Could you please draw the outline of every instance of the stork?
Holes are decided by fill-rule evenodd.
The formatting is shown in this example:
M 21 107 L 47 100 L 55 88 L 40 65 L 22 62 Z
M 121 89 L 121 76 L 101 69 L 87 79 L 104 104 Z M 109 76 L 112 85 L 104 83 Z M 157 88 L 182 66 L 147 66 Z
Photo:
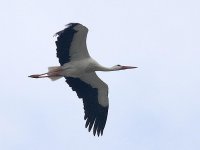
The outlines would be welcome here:
M 87 27 L 86 27 L 79 23 L 71 23 L 67 25 L 66 24 L 66 28 L 56 33 L 55 36 L 57 36 L 57 41 L 55 42 L 57 47 L 57 56 L 59 60 L 60 66 L 49 67 L 47 73 L 37 74 L 30 75 L 29 77 L 34 78 L 49 78 L 54 81 L 62 77 L 64 77 L 69 86 L 76 92 L 78 97 L 83 99 L 84 109 L 85 114 L 84 119 L 86 120 L 85 127 L 88 129 L 89 133 L 93 127 L 93 131 L 94 137 L 97 133 L 97 135 L 103 135 L 103 131 L 106 123 L 108 112 L 109 105 L 108 94 L 108 85 L 99 78 L 95 72 L 98 71 L 115 71 L 129 69 L 137 68 L 138 67 L 116 65 L 112 67 L 105 67 L 101 65 L 90 56 L 87 49 L 86 43 L 86 39 L 88 31 Z

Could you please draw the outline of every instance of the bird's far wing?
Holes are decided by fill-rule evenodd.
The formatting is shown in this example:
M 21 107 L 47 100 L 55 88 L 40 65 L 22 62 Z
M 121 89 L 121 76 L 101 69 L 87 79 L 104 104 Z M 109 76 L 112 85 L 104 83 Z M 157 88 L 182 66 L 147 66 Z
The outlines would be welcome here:
M 86 43 L 86 39 L 88 31 L 88 29 L 84 26 L 78 23 L 71 23 L 67 25 L 67 26 L 64 30 L 60 31 L 55 34 L 55 35 L 59 36 L 57 38 L 56 44 L 57 48 L 57 56 L 59 59 L 59 63 L 62 65 L 69 62 L 70 61 L 79 60 L 90 57 L 87 48 Z
M 98 136 L 103 134 L 103 131 L 106 123 L 108 111 L 108 105 L 109 107 L 108 100 L 108 88 L 107 84 L 102 81 L 96 74 L 97 73 L 88 73 L 90 74 L 86 74 L 80 78 L 78 78 L 66 77 L 66 81 L 72 89 L 73 90 L 77 92 L 78 97 L 83 99 L 85 114 L 84 118 L 86 121 L 85 127 L 90 131 L 93 126 L 93 133 L 95 136 L 96 132 Z

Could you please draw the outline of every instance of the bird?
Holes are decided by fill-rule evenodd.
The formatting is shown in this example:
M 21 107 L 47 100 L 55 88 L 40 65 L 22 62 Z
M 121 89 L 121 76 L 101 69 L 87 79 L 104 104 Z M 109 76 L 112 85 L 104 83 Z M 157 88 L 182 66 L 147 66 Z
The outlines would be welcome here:
M 60 65 L 56 66 L 48 67 L 48 72 L 40 74 L 34 74 L 27 77 L 34 78 L 49 78 L 53 81 L 57 80 L 63 77 L 66 79 L 66 83 L 71 87 L 73 91 L 75 91 L 78 97 L 83 100 L 84 116 L 85 124 L 85 128 L 88 128 L 89 133 L 93 128 L 93 135 L 102 135 L 106 124 L 108 113 L 109 104 L 108 91 L 108 85 L 104 82 L 97 76 L 96 71 L 102 71 L 106 72 L 110 71 L 114 71 L 138 68 L 133 66 L 128 66 L 116 65 L 112 67 L 106 67 L 101 65 L 94 59 L 90 55 L 87 49 L 86 41 L 88 32 L 88 28 L 80 23 L 68 23 L 64 29 L 58 32 L 54 36 L 58 37 L 55 42 L 56 46 L 57 55 Z

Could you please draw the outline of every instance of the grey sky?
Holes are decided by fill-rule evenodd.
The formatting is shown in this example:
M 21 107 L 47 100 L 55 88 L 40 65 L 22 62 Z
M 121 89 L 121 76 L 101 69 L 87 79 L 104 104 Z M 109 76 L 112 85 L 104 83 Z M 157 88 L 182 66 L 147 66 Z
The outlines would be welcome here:
M 142 0 L 138 1 L 128 0 L 104 0 L 98 1 L 92 0 L 76 1 L 58 0 L 54 1 L 24 0 L 8 0 L 1 1 L 0 8 L 1 29 L 0 27 L 1 71 L 0 120 L 0 149 L 5 150 L 65 150 L 98 149 L 155 150 L 200 150 L 199 138 L 200 130 L 200 90 L 200 33 L 199 8 L 200 4 L 199 0 Z M 35 80 L 26 77 L 31 74 L 45 72 L 48 66 L 58 65 L 53 34 L 61 29 L 69 22 L 80 22 L 89 28 L 88 41 L 88 48 L 92 56 L 103 65 L 110 66 L 118 64 L 139 66 L 139 69 L 108 73 L 97 73 L 109 85 L 110 91 L 109 95 L 110 101 L 110 106 L 108 119 L 103 136 L 99 138 L 95 137 L 84 128 L 84 115 L 82 102 L 61 78 L 56 83 L 49 80 Z

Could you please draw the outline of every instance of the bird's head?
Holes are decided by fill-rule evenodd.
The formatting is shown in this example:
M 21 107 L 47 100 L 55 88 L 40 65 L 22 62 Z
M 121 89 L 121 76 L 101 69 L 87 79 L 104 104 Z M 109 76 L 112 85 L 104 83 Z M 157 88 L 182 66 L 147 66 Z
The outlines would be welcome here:
M 129 66 L 124 66 L 120 65 L 116 65 L 112 67 L 114 71 L 115 70 L 119 70 L 132 69 L 138 68 L 139 67 Z

